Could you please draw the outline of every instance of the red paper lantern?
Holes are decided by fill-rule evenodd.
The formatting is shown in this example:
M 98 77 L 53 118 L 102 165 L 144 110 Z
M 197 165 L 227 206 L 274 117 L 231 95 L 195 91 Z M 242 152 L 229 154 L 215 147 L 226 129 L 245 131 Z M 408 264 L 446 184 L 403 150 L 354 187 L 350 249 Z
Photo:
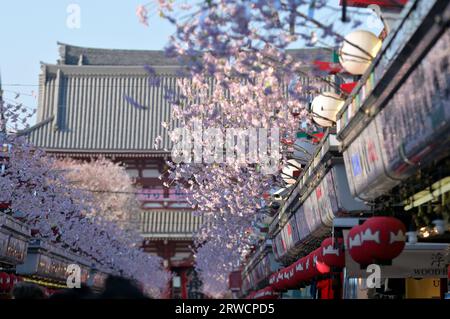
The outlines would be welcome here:
M 321 249 L 317 249 L 311 253 L 307 256 L 305 258 L 305 280 L 308 281 L 312 279 L 316 276 L 320 274 L 316 267 L 316 263 L 319 258 Z
M 282 271 L 280 270 L 272 275 L 270 280 L 269 283 L 272 282 L 271 284 L 274 288 L 275 290 L 280 291 L 284 290 L 283 285 L 284 287 L 284 277 Z
M 10 275 L 6 273 L 1 273 L 0 276 L 1 287 L 0 285 L 2 291 L 7 292 L 12 288 L 12 283 Z
M 362 265 L 368 265 L 372 263 L 372 258 L 369 251 L 368 251 L 362 247 L 362 242 L 361 237 L 362 227 L 358 225 L 354 227 L 349 231 L 347 241 L 347 247 L 350 255 L 354 261 Z
M 295 272 L 294 277 L 296 282 L 299 283 L 300 283 L 306 279 L 306 274 L 305 265 L 306 257 L 302 257 L 304 258 L 300 258 L 296 263 L 295 261 L 294 266 Z
M 324 240 L 321 245 L 322 253 L 321 259 L 327 266 L 341 268 L 345 266 L 345 255 L 343 247 L 343 238 L 335 238 L 329 237 Z
M 312 276 L 315 277 L 322 274 L 329 273 L 330 271 L 330 267 L 323 262 L 323 252 L 322 247 L 319 247 L 310 254 L 313 256 L 311 256 L 313 264 L 313 269 Z
M 274 273 L 270 275 L 269 278 L 269 285 L 274 285 L 276 278 L 276 273 Z
M 284 273 L 284 286 L 286 289 L 290 289 L 295 288 L 298 286 L 298 282 L 295 279 L 295 269 L 294 265 L 290 265 L 289 267 L 285 268 Z
M 1 272 L 0 275 L 0 290 L 2 291 L 6 291 L 9 284 L 9 279 L 10 281 L 9 275 L 7 273 Z
M 406 239 L 406 227 L 399 219 L 392 217 L 379 216 L 381 217 L 372 217 L 365 221 L 362 226 L 361 239 L 363 249 L 369 250 L 373 261 L 376 262 L 383 262 L 390 261 L 398 256 L 404 250 Z
M 17 284 L 18 280 L 17 281 L 17 276 L 14 275 L 16 274 L 11 274 L 9 275 L 10 279 L 10 289 L 11 289 Z

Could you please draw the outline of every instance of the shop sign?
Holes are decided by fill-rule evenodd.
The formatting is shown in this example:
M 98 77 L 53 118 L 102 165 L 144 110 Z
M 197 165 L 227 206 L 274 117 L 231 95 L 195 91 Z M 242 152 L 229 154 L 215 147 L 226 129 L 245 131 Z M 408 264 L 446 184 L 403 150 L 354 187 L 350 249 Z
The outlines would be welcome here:
M 311 232 L 311 231 L 307 224 L 305 215 L 304 210 L 304 206 L 302 206 L 296 211 L 295 216 L 295 218 L 299 235 L 299 240 L 301 240 L 307 237 Z
M 324 177 L 317 187 L 316 186 L 315 194 L 319 212 L 323 224 L 331 228 L 335 213 L 338 211 L 337 197 L 333 181 L 333 174 L 331 169 Z
M 51 273 L 51 266 L 52 262 L 50 257 L 42 254 L 40 254 L 38 258 L 38 262 L 37 269 L 36 273 L 40 275 L 49 276 Z
M 296 245 L 300 240 L 298 233 L 296 219 L 295 221 L 295 216 L 292 216 L 283 228 L 281 232 L 283 241 L 285 245 L 286 252 L 288 251 Z
M 8 235 L 4 233 L 0 232 L 0 258 L 6 255 L 7 248 L 9 239 L 9 235 Z
M 286 253 L 285 245 L 283 240 L 282 237 L 282 233 L 281 231 L 275 236 L 272 246 L 273 244 L 273 249 L 277 258 L 279 258 L 285 255 Z
M 347 176 L 349 182 L 350 190 L 353 196 L 357 196 L 369 199 L 377 197 L 381 195 L 392 186 L 394 182 L 385 174 L 382 151 L 378 137 L 377 127 L 374 120 L 367 127 L 352 143 L 343 154 Z M 384 181 L 381 183 L 374 183 L 374 181 L 379 181 L 380 179 Z M 389 187 L 385 188 L 386 183 Z
M 10 236 L 5 256 L 13 261 L 18 264 L 22 263 L 25 259 L 26 254 L 27 250 L 27 242 L 21 239 Z
M 400 178 L 407 176 L 410 169 L 415 169 L 414 165 L 419 163 L 423 165 L 424 158 L 435 158 L 430 154 L 439 148 L 447 136 L 450 128 L 450 60 L 449 56 L 450 38 L 450 31 L 446 31 L 427 55 L 416 68 L 377 117 L 376 121 L 380 134 L 380 140 L 383 146 L 384 163 L 393 176 Z
M 444 244 L 436 249 L 414 249 L 414 247 L 406 247 L 404 251 L 396 258 L 392 261 L 392 265 L 380 265 L 380 272 L 381 278 L 448 278 L 447 267 L 449 262 L 447 250 L 450 245 Z M 357 278 L 367 278 L 371 273 L 366 271 L 366 269 L 361 269 L 359 264 L 353 261 L 350 255 L 346 251 L 346 266 L 348 277 Z
M 320 215 L 317 204 L 316 200 L 313 198 L 315 196 L 312 192 L 308 197 L 303 204 L 305 219 L 310 233 L 314 231 L 318 228 L 320 227 L 321 223 Z

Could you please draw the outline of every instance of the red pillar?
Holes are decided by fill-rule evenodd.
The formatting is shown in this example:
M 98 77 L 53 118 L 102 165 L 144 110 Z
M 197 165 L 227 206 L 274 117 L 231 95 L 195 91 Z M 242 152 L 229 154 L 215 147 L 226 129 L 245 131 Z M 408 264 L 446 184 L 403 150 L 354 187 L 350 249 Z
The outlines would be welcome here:
M 187 290 L 187 282 L 186 269 L 184 269 L 180 272 L 181 280 L 181 295 L 182 299 L 188 299 Z

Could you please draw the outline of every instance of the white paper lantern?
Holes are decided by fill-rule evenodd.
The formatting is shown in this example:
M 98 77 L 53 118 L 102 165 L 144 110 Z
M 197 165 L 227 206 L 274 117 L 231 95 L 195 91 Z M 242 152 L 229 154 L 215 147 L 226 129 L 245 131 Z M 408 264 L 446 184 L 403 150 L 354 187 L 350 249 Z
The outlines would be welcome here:
M 297 178 L 300 172 L 301 164 L 294 159 L 287 160 L 288 164 L 282 169 L 282 177 L 285 183 L 289 184 L 295 184 Z
M 339 54 L 339 61 L 343 68 L 348 72 L 354 75 L 362 75 L 368 68 L 382 46 L 382 41 L 376 35 L 371 32 L 362 30 L 357 30 L 347 35 L 341 47 Z M 360 47 L 361 49 L 357 48 L 356 46 Z
M 323 127 L 331 127 L 336 121 L 336 115 L 344 104 L 344 100 L 341 99 L 340 96 L 333 92 L 322 92 L 319 96 L 315 97 L 312 103 L 311 108 L 313 115 L 313 120 L 319 125 Z

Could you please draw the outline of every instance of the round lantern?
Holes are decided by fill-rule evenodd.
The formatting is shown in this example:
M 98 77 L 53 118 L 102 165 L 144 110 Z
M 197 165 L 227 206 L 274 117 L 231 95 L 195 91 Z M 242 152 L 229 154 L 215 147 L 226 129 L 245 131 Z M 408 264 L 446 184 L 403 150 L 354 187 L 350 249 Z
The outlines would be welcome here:
M 272 286 L 273 286 L 275 290 L 280 291 L 281 291 L 284 289 L 283 286 L 284 284 L 283 279 L 284 277 L 282 271 L 279 271 L 273 274 L 273 282 Z
M 302 258 L 301 258 L 293 264 L 294 270 L 295 270 L 294 275 L 295 281 L 300 284 L 300 283 L 304 281 L 306 277 L 305 264 L 306 258 L 304 257 Z
M 362 241 L 361 237 L 362 227 L 359 225 L 354 227 L 349 231 L 347 239 L 347 246 L 349 253 L 353 260 L 361 265 L 368 265 L 372 263 L 372 258 L 370 252 L 362 247 Z
M 339 53 L 339 59 L 340 63 L 345 70 L 351 74 L 356 75 L 363 75 L 381 48 L 382 42 L 376 35 L 371 32 L 362 30 L 358 30 L 353 32 L 352 32 L 346 36 Z
M 343 247 L 343 238 L 335 238 L 329 237 L 324 240 L 321 245 L 322 255 L 321 260 L 327 265 L 331 267 L 341 268 L 345 266 L 345 255 Z
M 7 286 L 9 283 L 9 275 L 7 273 L 1 272 L 0 275 L 0 291 L 5 291 L 7 290 Z M 8 279 L 8 284 L 7 282 Z
M 312 103 L 311 108 L 313 115 L 313 120 L 319 125 L 323 127 L 329 127 L 333 126 L 336 121 L 336 115 L 341 108 L 344 104 L 344 100 L 341 99 L 340 96 L 333 92 L 324 92 L 319 95 L 315 97 Z
M 313 278 L 314 277 L 315 277 L 322 274 L 326 274 L 330 272 L 330 268 L 329 265 L 325 264 L 323 261 L 323 252 L 322 247 L 319 247 L 311 253 L 312 263 L 313 261 L 313 267 L 314 271 L 311 273 Z
M 389 262 L 400 254 L 404 250 L 406 239 L 406 227 L 399 219 L 392 217 L 381 216 L 379 217 L 374 217 L 370 218 L 363 223 L 361 235 L 362 248 L 369 251 L 374 262 L 378 263 Z
M 319 258 L 320 253 L 320 249 L 316 249 L 316 250 L 310 253 L 305 259 L 304 270 L 305 268 L 305 280 L 308 281 L 312 280 L 314 277 L 320 274 L 316 267 L 316 263 Z
M 15 274 L 11 274 L 9 275 L 10 279 L 10 289 L 11 289 L 17 284 L 18 280 L 16 275 Z
M 297 161 L 295 159 L 291 159 L 287 161 L 287 165 L 282 169 L 282 177 L 285 183 L 289 185 L 294 184 L 295 184 L 296 180 L 300 175 L 301 171 L 301 164 Z
M 297 285 L 297 283 L 295 279 L 295 269 L 292 264 L 289 267 L 285 268 L 284 274 L 285 284 L 285 288 L 287 289 L 291 289 L 296 287 Z
M 276 273 L 273 273 L 273 274 L 269 276 L 269 285 L 272 286 L 275 290 L 276 277 Z
M 2 285 L 2 290 L 6 292 L 8 292 L 12 287 L 12 283 L 10 275 L 6 273 L 4 273 L 2 277 L 3 284 Z

